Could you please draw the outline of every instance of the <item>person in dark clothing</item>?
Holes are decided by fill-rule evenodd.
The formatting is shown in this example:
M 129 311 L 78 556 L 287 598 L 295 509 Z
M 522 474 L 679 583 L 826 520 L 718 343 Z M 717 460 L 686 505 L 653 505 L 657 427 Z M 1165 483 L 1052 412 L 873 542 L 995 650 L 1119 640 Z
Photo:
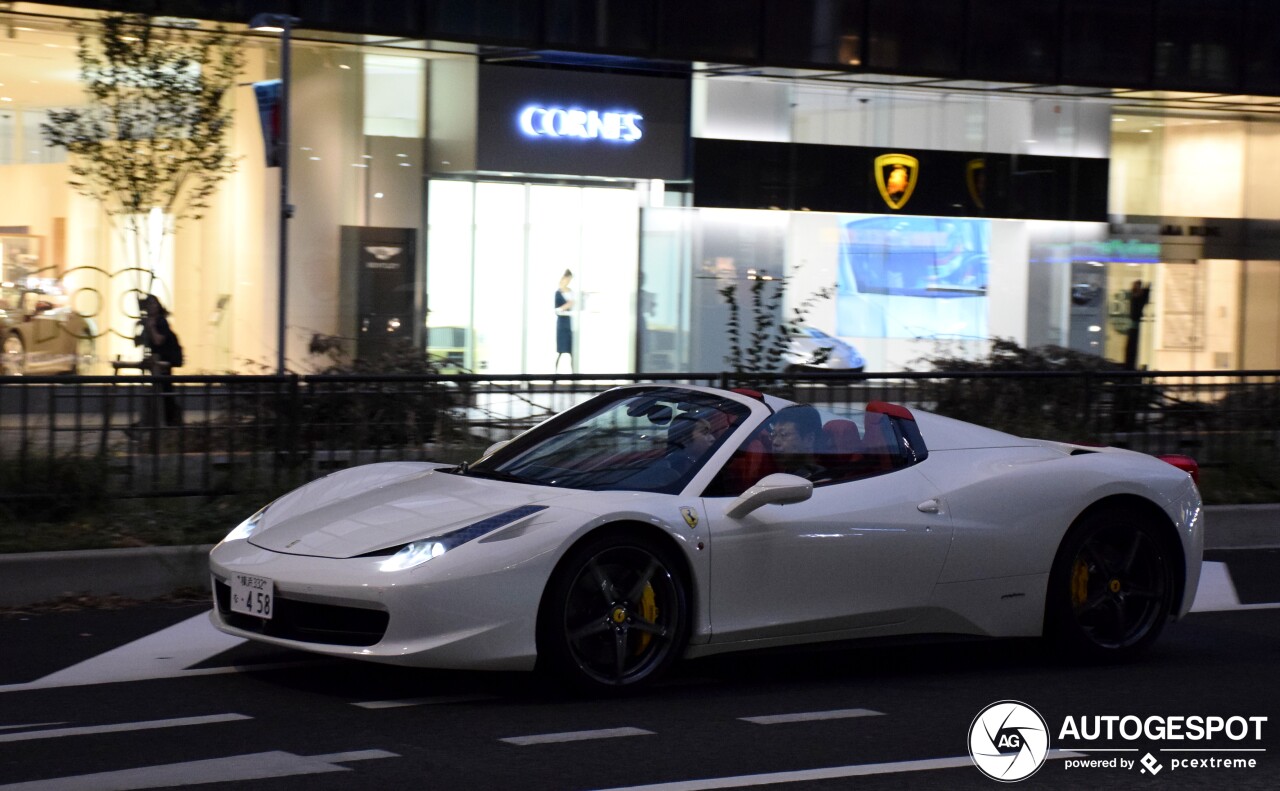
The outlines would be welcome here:
M 1141 280 L 1134 280 L 1129 295 L 1129 314 L 1131 322 L 1126 341 L 1124 368 L 1131 370 L 1136 370 L 1139 351 L 1140 332 L 1145 310 L 1150 298 L 1150 286 L 1143 284 Z
M 135 339 L 135 344 L 145 347 L 146 351 L 143 367 L 150 369 L 153 376 L 165 377 L 155 383 L 156 395 L 162 405 L 165 424 L 175 426 L 182 424 L 182 412 L 172 382 L 167 377 L 184 362 L 183 350 L 176 334 L 171 328 L 167 319 L 168 312 L 154 294 L 147 294 L 140 302 L 141 329 Z M 144 422 L 153 425 L 158 422 L 154 404 L 150 403 L 144 407 Z

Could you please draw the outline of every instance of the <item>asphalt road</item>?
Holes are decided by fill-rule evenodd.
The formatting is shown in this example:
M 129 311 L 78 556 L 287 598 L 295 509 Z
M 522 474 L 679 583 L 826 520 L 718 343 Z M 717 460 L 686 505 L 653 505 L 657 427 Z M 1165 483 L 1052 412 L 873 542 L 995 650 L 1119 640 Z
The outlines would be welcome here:
M 979 772 L 969 754 L 970 728 L 981 711 L 999 700 L 1021 700 L 1043 716 L 1051 750 L 1038 772 L 1014 786 L 1029 788 L 1280 788 L 1280 603 L 1280 567 L 1280 550 L 1253 550 L 1209 555 L 1231 582 L 1229 593 L 1205 594 L 1204 606 L 1231 608 L 1197 613 L 1171 626 L 1141 661 L 1120 666 L 1084 667 L 1059 662 L 1034 641 L 979 641 L 904 645 L 864 644 L 724 656 L 682 664 L 671 679 L 641 694 L 602 700 L 568 696 L 529 675 L 419 671 L 328 659 L 241 643 L 209 628 L 204 604 L 147 604 L 128 608 L 0 616 L 0 789 L 123 789 L 183 787 L 324 791 L 369 788 L 477 789 L 610 789 L 657 785 L 670 791 L 757 786 L 815 789 L 993 789 L 1003 785 Z M 1205 740 L 1158 738 L 1151 728 L 1177 723 L 1177 732 L 1187 737 L 1193 717 L 1217 717 L 1237 737 Z M 1113 738 L 1073 738 L 1066 726 L 1087 730 L 1113 715 Z M 1117 766 L 1079 766 L 1082 761 L 1116 762 Z M 1120 732 L 1146 729 L 1131 740 Z

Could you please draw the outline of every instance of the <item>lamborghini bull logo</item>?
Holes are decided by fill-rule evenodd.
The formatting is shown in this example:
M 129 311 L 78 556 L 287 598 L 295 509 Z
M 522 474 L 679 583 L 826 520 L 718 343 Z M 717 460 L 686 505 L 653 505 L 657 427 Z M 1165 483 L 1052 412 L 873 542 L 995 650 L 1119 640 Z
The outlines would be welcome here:
M 904 154 L 895 153 L 876 156 L 874 167 L 876 181 L 879 193 L 889 207 L 896 210 L 902 208 L 910 198 L 915 188 L 919 173 L 919 163 L 916 157 Z

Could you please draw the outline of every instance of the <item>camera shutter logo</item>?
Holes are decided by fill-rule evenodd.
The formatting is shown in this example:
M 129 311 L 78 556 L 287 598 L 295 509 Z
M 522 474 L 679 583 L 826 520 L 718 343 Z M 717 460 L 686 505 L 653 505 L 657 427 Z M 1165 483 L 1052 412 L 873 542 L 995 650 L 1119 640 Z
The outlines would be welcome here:
M 1031 776 L 1043 765 L 1049 750 L 1049 734 L 1047 723 L 1035 709 L 1019 701 L 1005 700 L 988 705 L 974 719 L 969 732 L 969 748 L 972 759 L 979 770 L 989 777 L 1002 782 L 1016 782 Z

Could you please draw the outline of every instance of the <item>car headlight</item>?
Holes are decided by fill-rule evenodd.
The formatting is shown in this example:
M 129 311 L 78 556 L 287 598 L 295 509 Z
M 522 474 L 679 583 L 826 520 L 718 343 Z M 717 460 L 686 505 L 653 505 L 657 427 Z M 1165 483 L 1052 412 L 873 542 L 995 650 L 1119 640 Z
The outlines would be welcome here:
M 378 565 L 380 571 L 394 572 L 412 568 L 444 554 L 449 550 L 531 515 L 546 509 L 546 506 L 530 506 L 517 507 L 472 524 L 443 534 L 426 538 L 410 543 L 368 553 L 358 557 L 386 557 Z
M 445 554 L 447 547 L 443 542 L 433 539 L 429 539 L 405 545 L 393 555 L 379 564 L 379 570 L 384 571 L 399 571 L 417 566 L 431 559 Z
M 260 525 L 262 519 L 270 505 L 262 508 L 239 524 L 229 533 L 224 537 L 223 542 L 227 542 L 247 539 L 257 531 Z

